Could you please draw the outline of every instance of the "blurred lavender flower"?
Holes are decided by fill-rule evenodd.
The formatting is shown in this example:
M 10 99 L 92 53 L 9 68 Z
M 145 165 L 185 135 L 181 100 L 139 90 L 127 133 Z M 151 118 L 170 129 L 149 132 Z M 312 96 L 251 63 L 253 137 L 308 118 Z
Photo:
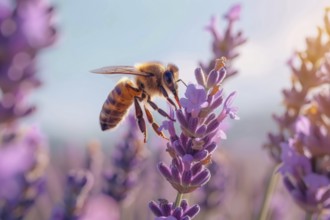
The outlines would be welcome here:
M 213 40 L 212 46 L 213 52 L 213 59 L 207 64 L 199 63 L 205 73 L 209 73 L 213 68 L 215 64 L 214 60 L 220 57 L 225 57 L 232 62 L 235 58 L 239 56 L 237 48 L 246 42 L 247 40 L 243 35 L 242 31 L 234 32 L 234 23 L 239 20 L 240 15 L 241 11 L 241 6 L 238 4 L 231 7 L 228 12 L 224 15 L 224 19 L 228 21 L 227 27 L 223 35 L 218 31 L 217 26 L 216 18 L 212 16 L 210 25 L 205 28 L 212 34 Z M 229 63 L 227 66 L 227 73 L 226 78 L 228 78 L 238 73 L 238 71 L 233 68 Z
M 136 185 L 137 181 L 138 173 L 140 172 L 143 158 L 143 143 L 139 140 L 138 136 L 139 134 L 135 119 L 132 115 L 128 117 L 128 132 L 123 139 L 115 148 L 111 160 L 113 167 L 112 171 L 104 175 L 105 181 L 106 183 L 103 191 L 114 199 L 118 202 L 120 202 L 126 198 L 128 193 Z
M 65 220 L 78 219 L 84 215 L 85 207 L 88 196 L 93 184 L 94 179 L 91 173 L 88 171 L 79 170 L 81 171 L 72 171 L 68 174 L 66 184 L 65 192 L 64 196 L 64 200 L 62 204 L 54 209 L 52 215 L 50 219 L 53 220 Z
M 43 0 L 16 0 L 12 7 L 7 6 L 0 3 L 0 87 L 2 94 L 0 104 L 0 123 L 6 122 L 10 122 L 16 119 L 27 115 L 33 111 L 35 107 L 25 104 L 25 98 L 30 90 L 40 85 L 40 81 L 36 75 L 37 71 L 37 56 L 40 51 L 53 43 L 56 38 L 55 29 L 52 23 L 53 12 L 53 8 L 48 5 L 47 1 Z
M 224 101 L 222 89 L 220 89 L 220 84 L 225 77 L 226 73 L 225 64 L 225 58 L 215 61 L 215 67 L 209 74 L 205 74 L 200 68 L 196 69 L 195 74 L 199 85 L 190 84 L 187 88 L 185 95 L 180 101 L 185 109 L 176 111 L 177 120 L 182 131 L 179 135 L 176 133 L 173 121 L 165 121 L 159 129 L 166 129 L 170 135 L 170 142 L 167 143 L 167 150 L 172 158 L 172 162 L 169 167 L 162 162 L 157 166 L 160 172 L 170 183 L 177 191 L 178 195 L 174 206 L 178 207 L 181 201 L 183 194 L 190 193 L 208 182 L 210 178 L 210 172 L 206 167 L 211 161 L 211 157 L 217 146 L 219 133 L 223 133 L 220 126 L 226 117 L 231 115 L 235 108 L 232 108 L 230 100 L 233 93 L 228 96 Z M 221 105 L 223 104 L 222 110 L 217 115 L 215 112 Z M 171 116 L 173 119 L 174 113 L 172 110 Z
M 325 116 L 329 115 L 328 108 L 329 103 L 324 92 L 320 93 L 320 89 L 324 91 L 324 86 L 329 85 L 330 81 L 330 62 L 329 55 L 325 54 L 330 50 L 330 36 L 320 28 L 318 30 L 318 35 L 314 38 L 307 38 L 306 42 L 307 46 L 306 50 L 302 52 L 298 52 L 289 60 L 288 64 L 292 71 L 292 84 L 290 89 L 283 90 L 285 109 L 284 113 L 280 116 L 276 115 L 273 116 L 275 121 L 278 126 L 278 133 L 268 133 L 268 143 L 266 143 L 264 147 L 269 151 L 271 156 L 277 163 L 281 162 L 281 144 L 293 136 L 295 131 L 295 125 L 297 118 L 301 115 L 309 114 L 310 117 L 314 117 L 314 120 L 323 120 L 315 118 L 320 116 L 320 111 L 324 112 Z M 329 11 L 326 11 L 324 19 L 326 28 L 330 26 L 330 21 L 328 18 Z
M 284 177 L 284 182 L 287 188 L 297 203 L 306 211 L 314 213 L 320 213 L 326 209 L 330 210 L 330 186 L 329 169 L 329 163 L 330 159 L 329 154 L 330 133 L 324 126 L 317 127 L 311 123 L 310 119 L 300 115 L 295 125 L 295 129 L 296 135 L 287 141 L 282 143 L 282 160 L 283 164 L 280 169 L 280 171 Z
M 20 130 L 20 131 L 8 129 L 4 130 L 0 133 L 0 187 L 0 219 L 9 219 L 7 220 L 21 219 L 35 202 L 39 194 L 43 192 L 44 188 L 45 180 L 43 176 L 46 167 L 48 163 L 48 153 L 46 141 L 39 131 L 36 127 L 32 127 L 25 130 Z
M 330 128 L 329 124 L 330 120 L 328 107 L 330 98 L 330 80 L 329 57 L 325 53 L 330 50 L 330 36 L 320 28 L 318 28 L 318 35 L 314 38 L 306 38 L 307 47 L 305 51 L 296 53 L 299 63 L 295 64 L 295 58 L 288 61 L 292 71 L 292 88 L 283 91 L 284 96 L 285 112 L 282 116 L 274 116 L 279 128 L 278 134 L 269 134 L 270 142 L 264 146 L 269 149 L 276 162 L 283 162 L 279 170 L 283 177 L 285 185 L 297 204 L 304 209 L 309 217 L 313 214 L 320 215 L 325 211 L 329 211 L 330 207 L 330 181 L 329 177 L 330 139 Z M 325 27 L 329 27 L 328 11 L 326 11 L 325 18 Z
M 92 220 L 90 219 L 97 220 L 119 220 L 124 218 L 120 218 L 119 208 L 117 202 L 115 201 L 110 197 L 103 195 L 95 195 L 90 197 L 89 197 L 87 201 L 86 202 L 84 215 L 79 219 L 84 220 Z
M 34 111 L 35 107 L 27 104 L 26 101 L 27 96 L 32 89 L 40 85 L 40 80 L 36 77 L 37 69 L 37 56 L 41 49 L 46 48 L 54 42 L 55 38 L 55 31 L 51 21 L 52 19 L 53 9 L 48 5 L 47 1 L 39 0 L 16 0 L 9 4 L 0 3 L 0 122 L 1 126 L 0 133 L 0 219 L 6 219 L 11 220 L 24 218 L 28 210 L 35 202 L 39 194 L 44 191 L 45 180 L 43 176 L 45 168 L 48 163 L 48 154 L 46 141 L 37 128 L 33 126 L 25 130 L 13 123 L 18 119 L 28 115 Z
M 187 202 L 186 200 L 182 200 L 179 206 L 177 208 L 174 204 L 162 199 L 163 200 L 159 200 L 159 204 L 153 201 L 149 203 L 149 207 L 155 215 L 156 216 L 155 220 L 189 220 L 196 216 L 198 213 L 200 209 L 198 205 L 195 205 L 191 207 L 189 207 Z

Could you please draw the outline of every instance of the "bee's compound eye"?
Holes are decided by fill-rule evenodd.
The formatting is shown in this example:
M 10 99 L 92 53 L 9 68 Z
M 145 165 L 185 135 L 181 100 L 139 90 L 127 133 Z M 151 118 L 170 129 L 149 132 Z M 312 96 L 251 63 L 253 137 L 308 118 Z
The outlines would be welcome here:
M 173 83 L 173 73 L 169 71 L 166 71 L 164 74 L 164 78 L 165 82 L 169 85 Z

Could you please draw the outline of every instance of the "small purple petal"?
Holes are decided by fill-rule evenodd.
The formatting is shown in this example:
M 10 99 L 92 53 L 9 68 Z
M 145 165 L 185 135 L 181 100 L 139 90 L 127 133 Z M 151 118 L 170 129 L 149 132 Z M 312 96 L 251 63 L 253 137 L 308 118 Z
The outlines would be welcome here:
M 190 182 L 192 177 L 192 172 L 190 170 L 186 170 L 188 171 L 183 172 L 182 179 L 182 183 L 185 185 L 189 185 Z
M 181 184 L 181 176 L 179 170 L 178 171 L 177 167 L 173 166 L 171 167 L 172 179 L 172 180 L 176 182 L 177 183 Z
M 163 204 L 162 207 L 162 211 L 164 216 L 168 216 L 171 215 L 171 204 L 167 203 L 168 204 Z
M 190 209 L 185 212 L 185 215 L 187 215 L 192 218 L 196 216 L 199 212 L 200 211 L 200 207 L 198 205 L 194 205 L 194 206 L 190 208 Z
M 158 217 L 163 215 L 161 209 L 159 208 L 157 203 L 153 201 L 152 200 L 149 204 L 150 211 L 151 210 L 154 214 L 154 215 L 158 216 Z
M 217 80 L 217 84 L 222 83 L 222 82 L 225 78 L 227 74 L 226 68 L 224 67 L 222 68 L 218 71 L 219 75 L 218 82 Z
M 216 117 L 215 113 L 211 113 L 207 118 L 203 124 L 207 124 L 212 120 L 216 118 Z
M 158 164 L 158 168 L 161 173 L 166 179 L 170 180 L 172 177 L 171 171 L 170 170 L 165 164 L 161 162 L 161 163 Z
M 194 155 L 194 159 L 197 161 L 202 161 L 202 160 L 206 159 L 209 154 L 208 151 L 204 150 L 202 150 L 200 151 Z
M 206 132 L 209 133 L 213 132 L 215 130 L 219 127 L 220 123 L 216 118 L 215 120 L 211 121 L 209 125 L 208 124 Z
M 199 136 L 204 136 L 205 132 L 206 134 L 206 129 L 207 129 L 205 125 L 203 125 L 197 129 L 196 134 Z
M 191 169 L 192 170 L 192 174 L 195 175 L 200 172 L 202 171 L 203 167 L 204 166 L 200 163 L 197 163 L 193 165 Z
M 190 127 L 188 127 L 190 131 L 195 132 L 197 128 L 198 122 L 199 121 L 198 118 L 190 118 L 188 125 Z
M 185 152 L 182 145 L 178 142 L 180 141 L 175 141 L 173 144 L 175 149 L 180 155 L 184 155 L 185 153 Z
M 225 16 L 225 18 L 231 21 L 234 21 L 239 19 L 241 10 L 241 5 L 239 4 L 232 6 L 228 12 Z
M 182 161 L 184 165 L 184 170 L 187 171 L 185 170 L 189 170 L 191 169 L 191 165 L 193 161 L 193 159 L 194 159 L 192 155 L 188 154 L 187 154 L 182 157 Z
M 176 207 L 173 212 L 172 215 L 173 216 L 177 219 L 180 219 L 183 213 L 183 211 L 181 207 Z
M 205 85 L 205 75 L 202 70 L 201 68 L 196 68 L 195 71 L 195 77 L 197 81 L 198 84 L 204 87 Z
M 215 109 L 221 105 L 223 101 L 223 97 L 221 96 L 219 97 L 213 101 L 213 102 L 210 106 L 210 108 Z
M 201 186 L 208 182 L 211 177 L 210 171 L 208 169 L 204 169 L 204 170 L 195 176 L 191 181 L 191 185 L 200 186 Z
M 206 150 L 210 153 L 208 154 L 212 154 L 217 147 L 216 143 L 214 142 L 211 143 L 211 144 L 206 147 L 205 146 L 205 150 Z
M 177 114 L 177 118 L 179 122 L 183 127 L 188 128 L 188 124 L 184 116 L 182 111 L 180 110 L 178 110 L 176 114 Z
M 180 205 L 184 212 L 185 212 L 188 207 L 188 204 L 186 200 L 184 199 L 182 200 Z
M 212 70 L 208 76 L 207 81 L 207 88 L 210 88 L 214 86 L 215 85 L 216 85 L 218 78 L 218 72 L 216 70 Z

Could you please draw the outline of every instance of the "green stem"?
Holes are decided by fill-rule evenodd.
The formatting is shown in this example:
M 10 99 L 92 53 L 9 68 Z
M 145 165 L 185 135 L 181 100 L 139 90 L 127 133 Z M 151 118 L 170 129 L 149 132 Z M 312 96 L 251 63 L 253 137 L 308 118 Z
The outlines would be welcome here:
M 178 192 L 176 198 L 175 203 L 175 207 L 179 207 L 181 203 L 183 196 L 183 194 Z
M 313 213 L 311 212 L 306 212 L 305 220 L 312 220 L 313 218 Z
M 269 211 L 269 207 L 271 199 L 276 189 L 277 183 L 278 183 L 279 175 L 276 173 L 277 171 L 278 166 L 274 166 L 273 171 L 270 176 L 268 180 L 268 181 L 265 194 L 262 202 L 262 206 L 256 219 L 259 220 L 266 220 L 268 219 L 270 214 Z

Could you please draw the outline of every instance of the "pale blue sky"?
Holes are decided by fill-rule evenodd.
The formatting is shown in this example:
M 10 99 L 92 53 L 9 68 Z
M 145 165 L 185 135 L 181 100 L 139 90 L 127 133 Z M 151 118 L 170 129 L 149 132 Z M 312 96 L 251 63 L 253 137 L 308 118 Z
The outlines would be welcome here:
M 178 0 L 169 0 L 165 1 L 151 0 L 132 1 L 112 0 L 87 1 L 83 0 L 54 0 L 57 10 L 57 21 L 60 37 L 57 44 L 43 53 L 40 64 L 40 74 L 44 81 L 44 86 L 32 96 L 39 107 L 38 113 L 30 120 L 39 121 L 44 131 L 54 138 L 82 143 L 94 138 L 105 138 L 111 136 L 116 132 L 102 133 L 99 128 L 98 118 L 101 107 L 109 92 L 120 77 L 106 77 L 89 73 L 89 70 L 107 65 L 133 65 L 134 63 L 152 60 L 175 63 L 180 67 L 182 79 L 192 82 L 194 69 L 200 60 L 207 61 L 211 55 L 211 36 L 202 28 L 209 24 L 210 16 L 215 15 L 219 18 L 237 1 L 212 0 L 208 1 Z M 234 130 L 239 131 L 252 120 L 262 118 L 257 124 L 266 124 L 261 128 L 270 129 L 270 114 L 274 111 L 280 111 L 281 96 L 279 91 L 289 83 L 289 69 L 284 65 L 294 49 L 302 48 L 305 37 L 315 33 L 315 26 L 322 23 L 323 9 L 326 5 L 326 1 L 316 0 L 278 0 L 274 1 L 258 0 L 242 0 L 242 15 L 238 25 L 250 41 L 241 49 L 242 53 L 236 64 L 241 73 L 226 84 L 227 91 L 237 90 L 239 94 L 235 103 L 240 109 L 241 121 L 235 123 Z M 242 133 L 238 136 L 248 139 L 257 139 L 263 142 L 264 134 Z M 224 28 L 224 23 L 219 19 L 218 25 Z

